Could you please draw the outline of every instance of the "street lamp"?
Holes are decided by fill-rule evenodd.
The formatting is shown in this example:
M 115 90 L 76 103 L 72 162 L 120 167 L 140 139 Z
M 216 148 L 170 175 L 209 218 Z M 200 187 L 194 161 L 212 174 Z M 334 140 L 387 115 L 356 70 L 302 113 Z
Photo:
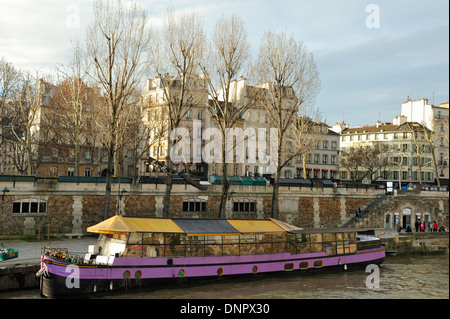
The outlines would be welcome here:
M 6 187 L 1 191 L 3 192 L 2 197 L 2 201 L 4 201 L 4 199 L 5 193 L 10 192 L 9 188 L 8 190 L 7 187 Z

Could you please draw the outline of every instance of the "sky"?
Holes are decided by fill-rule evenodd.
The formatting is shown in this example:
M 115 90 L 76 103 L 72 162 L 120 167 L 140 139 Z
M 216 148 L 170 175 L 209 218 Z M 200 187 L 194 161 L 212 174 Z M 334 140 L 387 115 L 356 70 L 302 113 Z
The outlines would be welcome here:
M 255 58 L 259 48 L 261 39 L 265 31 L 285 31 L 298 41 L 302 41 L 314 55 L 320 74 L 321 88 L 315 103 L 322 113 L 322 120 L 330 125 L 339 122 L 345 122 L 351 126 L 374 125 L 376 121 L 391 122 L 394 117 L 400 115 L 401 104 L 409 98 L 415 100 L 426 98 L 434 105 L 449 101 L 449 0 L 429 0 L 425 1 L 409 0 L 278 0 L 137 0 L 147 10 L 152 25 L 160 24 L 168 8 L 181 12 L 196 12 L 204 18 L 205 33 L 209 36 L 219 18 L 235 15 L 244 20 Z M 32 72 L 53 72 L 59 64 L 67 63 L 71 56 L 71 41 L 76 38 L 83 39 L 86 27 L 92 20 L 92 0 L 0 0 L 0 57 L 5 59 L 19 69 Z

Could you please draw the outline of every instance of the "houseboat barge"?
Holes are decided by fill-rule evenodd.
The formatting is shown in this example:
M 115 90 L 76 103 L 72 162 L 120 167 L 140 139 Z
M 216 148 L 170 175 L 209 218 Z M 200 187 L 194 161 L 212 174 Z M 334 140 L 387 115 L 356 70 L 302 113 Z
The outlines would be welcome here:
M 42 248 L 40 279 L 41 295 L 48 297 L 59 297 L 146 286 L 169 282 L 185 281 L 243 275 L 253 276 L 257 274 L 284 272 L 303 272 L 326 269 L 333 267 L 347 269 L 365 265 L 382 263 L 385 257 L 385 250 L 378 237 L 353 229 L 315 229 L 305 230 L 274 219 L 266 220 L 190 219 L 172 219 L 127 217 L 116 215 L 94 226 L 87 228 L 87 232 L 100 233 L 97 245 L 91 245 L 87 254 L 83 256 L 74 256 L 65 249 Z

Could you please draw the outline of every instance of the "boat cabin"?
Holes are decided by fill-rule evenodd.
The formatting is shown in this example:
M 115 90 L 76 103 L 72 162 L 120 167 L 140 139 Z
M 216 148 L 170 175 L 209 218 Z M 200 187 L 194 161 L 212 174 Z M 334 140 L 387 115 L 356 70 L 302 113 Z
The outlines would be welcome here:
M 195 257 L 218 256 L 232 256 L 281 253 L 302 254 L 324 252 L 328 255 L 354 254 L 358 247 L 356 229 L 313 229 L 305 230 L 274 219 L 266 220 L 236 220 L 214 219 L 170 219 L 126 217 L 117 215 L 88 229 L 89 232 L 100 233 L 98 244 L 90 253 L 106 256 L 127 257 Z

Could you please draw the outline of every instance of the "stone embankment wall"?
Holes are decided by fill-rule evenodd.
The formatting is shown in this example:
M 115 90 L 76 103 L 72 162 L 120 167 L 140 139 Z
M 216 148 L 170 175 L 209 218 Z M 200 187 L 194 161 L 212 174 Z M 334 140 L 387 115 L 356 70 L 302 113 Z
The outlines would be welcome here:
M 403 255 L 412 254 L 420 254 L 449 253 L 449 232 L 428 232 L 420 233 L 399 233 L 389 238 L 382 238 L 383 245 L 385 244 L 387 252 L 396 252 Z
M 76 233 L 84 233 L 86 228 L 103 220 L 105 183 L 76 183 L 51 181 L 17 182 L 0 181 L 0 191 L 6 188 L 8 192 L 0 193 L 0 236 L 19 236 Z M 280 187 L 278 219 L 305 228 L 330 227 L 342 226 L 353 218 L 355 210 L 359 207 L 364 211 L 371 203 L 384 196 L 384 189 L 364 188 Z M 110 205 L 110 216 L 114 215 L 120 207 L 122 215 L 131 216 L 162 217 L 165 184 L 125 184 L 112 184 L 112 193 Z M 171 200 L 170 218 L 217 218 L 221 192 L 221 185 L 210 185 L 207 191 L 200 191 L 189 185 L 173 185 Z M 244 186 L 232 185 L 226 205 L 226 218 L 249 219 L 271 218 L 272 186 Z M 406 205 L 414 212 L 419 209 L 448 226 L 448 192 L 424 192 L 409 199 L 395 196 L 388 200 L 392 214 Z M 385 214 L 383 208 L 379 213 L 375 209 L 364 217 L 364 225 L 352 225 L 380 228 L 384 228 Z M 44 208 L 44 212 L 18 212 L 20 207 L 28 209 L 27 205 Z M 186 211 L 186 207 L 193 207 L 195 211 Z M 206 209 L 200 212 L 194 208 L 202 208 Z
M 18 289 L 22 289 L 35 288 L 39 286 L 39 282 L 35 275 L 40 269 L 40 264 L 34 265 L 22 265 L 7 267 L 0 267 L 0 291 L 13 290 Z

